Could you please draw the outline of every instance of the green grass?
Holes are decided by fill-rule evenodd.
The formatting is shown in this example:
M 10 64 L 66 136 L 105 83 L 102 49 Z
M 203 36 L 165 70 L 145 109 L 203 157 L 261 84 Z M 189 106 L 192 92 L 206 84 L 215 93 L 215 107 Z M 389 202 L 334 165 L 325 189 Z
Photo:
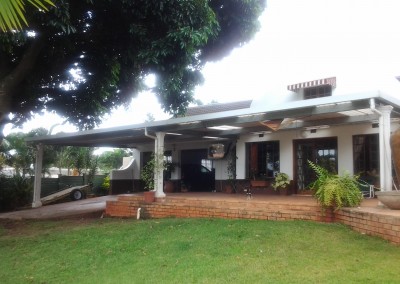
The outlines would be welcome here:
M 247 220 L 191 219 L 138 220 L 122 219 L 87 219 L 81 220 L 46 221 L 0 221 L 0 283 L 208 283 L 400 283 L 400 248 L 379 239 L 359 234 L 342 225 L 295 221 L 280 222 Z

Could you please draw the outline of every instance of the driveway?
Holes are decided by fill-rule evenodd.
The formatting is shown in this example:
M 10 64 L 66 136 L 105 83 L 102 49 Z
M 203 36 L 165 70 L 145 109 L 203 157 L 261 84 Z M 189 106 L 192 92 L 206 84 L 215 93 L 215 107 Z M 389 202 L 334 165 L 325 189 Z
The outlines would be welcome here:
M 12 219 L 16 220 L 27 219 L 42 219 L 63 218 L 84 216 L 88 216 L 90 215 L 95 216 L 98 214 L 99 218 L 105 210 L 107 200 L 116 200 L 117 196 L 110 195 L 108 196 L 98 197 L 85 199 L 81 200 L 62 203 L 52 205 L 48 205 L 37 208 L 22 210 L 4 213 L 0 213 L 0 219 Z

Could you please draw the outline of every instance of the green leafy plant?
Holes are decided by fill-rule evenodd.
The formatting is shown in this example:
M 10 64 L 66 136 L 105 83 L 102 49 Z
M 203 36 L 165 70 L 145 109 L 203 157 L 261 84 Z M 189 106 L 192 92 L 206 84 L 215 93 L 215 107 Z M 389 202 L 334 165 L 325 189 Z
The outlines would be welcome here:
M 273 190 L 282 189 L 286 189 L 286 187 L 290 184 L 290 180 L 288 175 L 285 173 L 277 173 L 275 176 L 274 182 L 270 185 L 275 189 Z
M 153 153 L 151 158 L 142 169 L 141 174 L 140 176 L 144 183 L 144 189 L 147 190 L 153 190 L 154 188 L 155 180 L 155 176 L 154 174 L 155 170 L 165 170 L 167 166 L 167 164 L 164 160 L 163 153 L 158 156 Z
M 227 170 L 228 178 L 230 186 L 231 184 L 232 190 L 235 194 L 237 191 L 237 180 L 236 165 L 236 161 L 238 158 L 236 155 L 236 147 L 234 147 L 229 153 L 228 157 Z
M 110 177 L 108 174 L 104 179 L 102 184 L 101 187 L 105 192 L 108 192 L 110 189 Z
M 307 161 L 318 177 L 310 186 L 311 190 L 315 190 L 315 196 L 323 208 L 332 208 L 336 211 L 343 207 L 353 207 L 358 206 L 361 202 L 363 197 L 360 191 L 360 187 L 361 183 L 358 181 L 359 177 L 357 176 L 353 176 L 347 173 L 340 175 L 332 173 L 318 165 L 310 161 Z
M 28 205 L 32 200 L 33 188 L 33 184 L 30 178 L 26 178 L 19 175 L 15 175 L 11 177 L 7 177 L 3 175 L 0 175 L 0 211 L 5 211 L 14 210 L 20 207 Z

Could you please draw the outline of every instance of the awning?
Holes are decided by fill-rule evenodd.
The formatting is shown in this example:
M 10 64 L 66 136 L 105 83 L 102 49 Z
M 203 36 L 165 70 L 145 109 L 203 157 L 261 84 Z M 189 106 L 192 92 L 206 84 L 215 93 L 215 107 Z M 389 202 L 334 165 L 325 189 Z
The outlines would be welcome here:
M 306 82 L 303 82 L 290 85 L 287 86 L 288 90 L 293 91 L 298 91 L 296 90 L 312 87 L 314 87 L 326 85 L 330 85 L 333 87 L 337 86 L 336 85 L 336 77 L 331 77 L 329 78 L 320 79 Z

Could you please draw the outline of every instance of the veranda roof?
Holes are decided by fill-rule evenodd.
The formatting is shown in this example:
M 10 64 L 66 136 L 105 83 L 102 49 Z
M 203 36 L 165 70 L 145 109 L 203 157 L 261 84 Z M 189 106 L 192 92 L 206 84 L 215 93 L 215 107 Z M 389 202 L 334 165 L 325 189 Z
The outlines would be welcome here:
M 224 110 L 210 113 L 204 110 L 200 114 L 158 121 L 101 129 L 97 129 L 72 133 L 63 133 L 47 136 L 29 138 L 26 142 L 54 145 L 97 147 L 108 147 L 131 148 L 145 144 L 154 144 L 154 140 L 145 135 L 145 129 L 151 134 L 158 132 L 166 132 L 165 143 L 186 143 L 202 141 L 208 141 L 212 143 L 214 139 L 236 139 L 241 135 L 247 134 L 254 135 L 268 131 L 274 131 L 268 124 L 279 124 L 275 131 L 281 131 L 296 129 L 309 129 L 313 127 L 363 123 L 367 122 L 376 123 L 379 116 L 371 108 L 371 98 L 377 107 L 381 105 L 390 105 L 394 107 L 390 118 L 400 120 L 400 100 L 378 91 L 373 92 L 347 95 L 341 95 L 298 101 L 277 105 L 260 105 L 254 106 L 239 104 L 242 108 L 230 110 Z

